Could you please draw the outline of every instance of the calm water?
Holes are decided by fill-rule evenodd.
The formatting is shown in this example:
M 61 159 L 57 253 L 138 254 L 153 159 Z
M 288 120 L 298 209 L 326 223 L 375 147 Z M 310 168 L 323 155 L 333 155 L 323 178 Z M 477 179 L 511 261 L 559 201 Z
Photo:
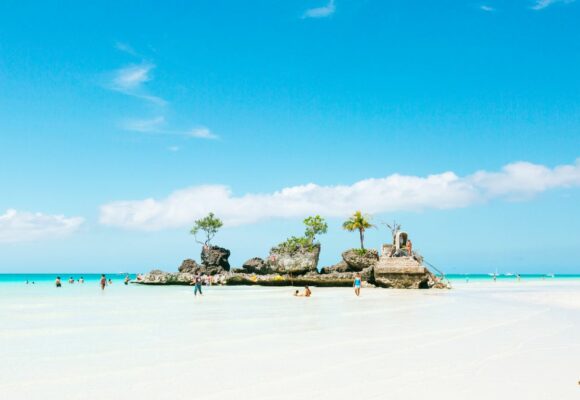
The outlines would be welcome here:
M 76 285 L 79 278 L 83 277 L 86 283 L 91 283 L 98 282 L 101 275 L 92 273 L 49 273 L 47 274 L 0 274 L 0 284 L 13 284 L 20 283 L 25 284 L 27 280 L 31 284 L 52 284 L 57 276 L 60 276 L 64 284 L 68 284 L 68 278 L 73 277 Z M 521 280 L 552 280 L 575 279 L 580 279 L 580 274 L 555 274 L 554 276 L 543 274 L 521 274 Z M 450 274 L 446 277 L 451 281 L 491 281 L 493 277 L 488 274 Z M 122 282 L 126 274 L 106 274 L 107 279 L 111 279 L 115 282 Z M 498 275 L 497 280 L 502 281 L 516 280 L 515 275 Z M 132 280 L 136 277 L 136 274 L 129 274 Z
M 82 277 L 85 281 L 85 283 L 95 283 L 100 280 L 101 274 L 87 273 L 86 274 L 80 273 L 51 273 L 47 274 L 0 274 L 0 284 L 9 284 L 20 283 L 25 284 L 27 280 L 31 285 L 33 281 L 36 284 L 46 284 L 48 283 L 53 284 L 56 277 L 60 275 L 63 285 L 67 284 L 70 277 L 74 279 L 76 284 L 78 283 L 78 279 Z M 106 274 L 106 278 L 111 279 L 115 282 L 121 282 L 125 279 L 125 274 L 120 274 Z M 136 274 L 128 274 L 132 280 L 136 277 Z

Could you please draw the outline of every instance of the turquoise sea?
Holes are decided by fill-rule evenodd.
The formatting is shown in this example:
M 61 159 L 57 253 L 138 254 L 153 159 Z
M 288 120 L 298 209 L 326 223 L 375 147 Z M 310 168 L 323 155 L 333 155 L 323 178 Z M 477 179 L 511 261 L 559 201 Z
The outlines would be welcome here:
M 101 274 L 89 273 L 32 273 L 28 274 L 24 273 L 16 274 L 0 274 L 0 284 L 11 284 L 20 283 L 24 284 L 28 281 L 29 284 L 52 284 L 57 276 L 60 276 L 63 284 L 67 284 L 70 276 L 78 283 L 78 279 L 82 277 L 86 283 L 95 282 L 99 281 Z M 559 280 L 580 279 L 580 274 L 521 274 L 521 280 Z M 445 276 L 451 281 L 493 281 L 492 275 L 487 274 L 450 274 Z M 121 282 L 125 279 L 125 274 L 115 273 L 110 274 L 106 274 L 107 279 Z M 516 275 L 511 275 L 501 274 L 496 277 L 498 281 L 516 280 Z M 131 279 L 135 279 L 136 274 L 129 274 Z
M 40 274 L 36 273 L 32 273 L 28 274 L 24 273 L 19 273 L 17 274 L 0 274 L 0 284 L 10 284 L 19 283 L 26 284 L 27 280 L 29 284 L 53 284 L 57 276 L 60 276 L 64 286 L 64 284 L 68 284 L 68 280 L 72 277 L 75 281 L 76 284 L 81 277 L 82 277 L 86 283 L 97 282 L 100 280 L 101 274 L 91 273 L 44 273 Z M 107 279 L 111 279 L 115 282 L 122 282 L 127 274 L 113 273 L 111 274 L 105 274 Z M 135 279 L 136 274 L 129 274 L 131 279 Z

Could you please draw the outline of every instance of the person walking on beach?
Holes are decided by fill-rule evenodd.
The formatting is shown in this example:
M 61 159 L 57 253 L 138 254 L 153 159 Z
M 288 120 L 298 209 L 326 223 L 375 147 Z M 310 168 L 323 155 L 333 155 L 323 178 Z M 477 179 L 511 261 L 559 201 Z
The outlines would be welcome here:
M 107 285 L 107 282 L 105 274 L 102 274 L 100 280 L 100 285 L 102 290 L 104 290 L 106 285 Z
M 58 288 L 60 288 L 62 285 L 60 276 L 57 276 L 56 280 L 55 281 L 55 286 Z
M 197 292 L 199 291 L 200 295 L 203 295 L 202 290 L 202 279 L 200 275 L 198 273 L 194 278 L 190 285 L 194 285 L 194 296 L 197 296 Z
M 355 277 L 353 286 L 356 296 L 360 296 L 361 284 L 362 284 L 361 279 L 361 275 L 359 274 L 358 273 Z
M 78 281 L 81 285 L 82 284 L 84 283 L 84 277 L 81 276 Z

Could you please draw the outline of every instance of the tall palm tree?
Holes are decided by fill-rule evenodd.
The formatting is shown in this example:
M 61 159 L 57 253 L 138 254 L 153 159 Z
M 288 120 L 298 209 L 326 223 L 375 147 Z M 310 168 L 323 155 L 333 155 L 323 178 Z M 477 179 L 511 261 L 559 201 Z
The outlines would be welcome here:
M 361 245 L 361 249 L 364 250 L 364 234 L 365 230 L 374 226 L 370 221 L 370 217 L 367 215 L 363 215 L 360 211 L 356 211 L 348 220 L 343 223 L 343 229 L 352 232 L 358 229 L 360 238 Z

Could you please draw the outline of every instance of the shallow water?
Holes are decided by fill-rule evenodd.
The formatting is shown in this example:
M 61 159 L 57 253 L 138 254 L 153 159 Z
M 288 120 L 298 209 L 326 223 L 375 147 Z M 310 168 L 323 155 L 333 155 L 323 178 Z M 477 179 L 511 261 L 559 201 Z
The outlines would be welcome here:
M 291 399 L 307 397 L 318 399 L 362 398 L 367 399 L 491 399 L 577 399 L 580 395 L 580 281 L 572 279 L 536 280 L 456 282 L 454 290 L 398 290 L 366 289 L 358 299 L 349 288 L 315 288 L 313 298 L 293 298 L 291 288 L 208 287 L 203 298 L 195 298 L 190 287 L 146 287 L 116 283 L 102 291 L 94 281 L 54 288 L 50 281 L 38 285 L 0 284 L 0 397 L 4 399 Z

